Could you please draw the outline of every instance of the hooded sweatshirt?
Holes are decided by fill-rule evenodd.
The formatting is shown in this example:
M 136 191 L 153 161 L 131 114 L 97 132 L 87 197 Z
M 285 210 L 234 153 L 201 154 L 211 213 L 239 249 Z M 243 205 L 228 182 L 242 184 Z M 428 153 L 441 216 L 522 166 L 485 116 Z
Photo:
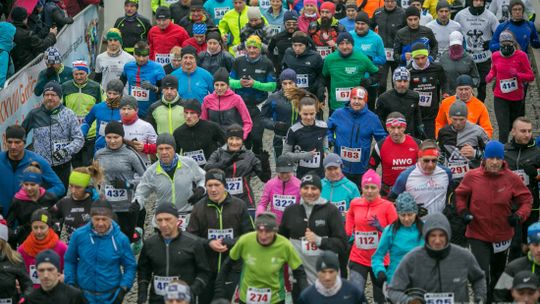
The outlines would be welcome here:
M 322 179 L 322 183 L 323 187 L 321 194 L 322 197 L 328 200 L 336 206 L 343 216 L 345 215 L 350 206 L 350 202 L 354 199 L 360 197 L 360 193 L 357 185 L 344 176 L 340 180 L 336 181 L 331 181 L 326 178 Z
M 201 119 L 215 122 L 224 130 L 229 126 L 233 124 L 238 124 L 243 126 L 244 140 L 245 140 L 251 131 L 253 124 L 248 110 L 244 102 L 240 96 L 236 94 L 229 88 L 224 95 L 220 96 L 215 92 L 205 97 L 202 105 L 201 114 Z
M 291 205 L 300 203 L 300 187 L 301 181 L 293 175 L 290 180 L 286 182 L 283 181 L 277 176 L 270 180 L 265 184 L 261 198 L 258 205 L 257 204 L 256 216 L 268 210 L 276 215 L 278 224 L 282 222 L 281 221 L 285 208 Z

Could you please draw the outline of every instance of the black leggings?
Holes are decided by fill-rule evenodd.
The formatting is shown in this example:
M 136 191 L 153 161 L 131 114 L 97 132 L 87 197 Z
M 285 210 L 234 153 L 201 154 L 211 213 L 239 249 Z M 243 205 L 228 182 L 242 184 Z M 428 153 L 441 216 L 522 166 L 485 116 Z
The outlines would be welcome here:
M 493 290 L 499 278 L 504 271 L 506 265 L 508 249 L 498 253 L 494 253 L 493 246 L 494 244 L 475 239 L 469 239 L 470 248 L 478 263 L 485 274 L 488 292 L 487 303 L 491 303 L 493 299 Z
M 52 165 L 52 169 L 59 178 L 63 184 L 66 190 L 66 192 L 69 186 L 69 178 L 71 171 L 71 161 L 64 164 L 53 166 Z
M 509 101 L 498 97 L 494 97 L 494 108 L 497 121 L 499 129 L 499 141 L 504 144 L 508 141 L 509 134 L 512 127 L 512 124 L 517 117 L 525 115 L 525 104 L 524 100 L 518 101 Z
M 198 304 L 210 304 L 213 300 L 215 288 L 215 281 L 218 273 L 214 273 L 210 279 L 208 283 L 204 289 L 198 297 Z M 226 282 L 233 282 L 225 285 L 226 293 L 226 299 L 231 300 L 235 292 L 236 288 L 239 283 L 240 279 L 240 273 L 235 271 L 231 271 L 227 277 Z
M 368 272 L 371 278 L 372 288 L 374 303 L 385 303 L 385 297 L 382 291 L 382 286 L 379 286 L 376 280 L 376 277 L 371 267 L 365 266 L 351 261 L 349 264 L 350 272 L 349 281 L 361 289 L 364 294 L 366 284 L 368 275 Z
M 129 238 L 131 243 L 133 241 L 134 231 L 135 228 L 137 224 L 137 221 L 139 212 L 138 211 L 133 213 L 131 212 L 116 212 L 117 217 L 119 226 L 120 226 L 122 232 Z

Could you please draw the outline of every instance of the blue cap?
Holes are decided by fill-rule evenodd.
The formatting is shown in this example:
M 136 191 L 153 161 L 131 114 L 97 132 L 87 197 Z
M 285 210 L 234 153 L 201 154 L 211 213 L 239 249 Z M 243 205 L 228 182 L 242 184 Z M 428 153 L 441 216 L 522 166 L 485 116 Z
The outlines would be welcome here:
M 536 222 L 528 227 L 527 234 L 527 242 L 528 244 L 535 243 L 540 243 L 540 222 Z

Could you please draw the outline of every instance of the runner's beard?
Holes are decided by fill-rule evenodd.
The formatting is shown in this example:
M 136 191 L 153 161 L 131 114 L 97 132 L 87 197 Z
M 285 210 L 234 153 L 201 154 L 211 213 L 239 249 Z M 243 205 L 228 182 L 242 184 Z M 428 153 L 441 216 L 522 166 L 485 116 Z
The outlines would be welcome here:
M 331 27 L 331 23 L 332 19 L 330 18 L 325 17 L 321 17 L 321 24 L 320 28 L 322 29 L 329 30 Z

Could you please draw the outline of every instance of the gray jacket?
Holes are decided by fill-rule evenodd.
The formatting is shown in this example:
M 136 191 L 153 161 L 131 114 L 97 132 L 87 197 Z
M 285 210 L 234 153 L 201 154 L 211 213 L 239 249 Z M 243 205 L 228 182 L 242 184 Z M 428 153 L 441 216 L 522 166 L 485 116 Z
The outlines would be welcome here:
M 454 95 L 456 91 L 456 81 L 459 75 L 468 75 L 472 78 L 475 85 L 477 86 L 480 82 L 480 78 L 478 70 L 476 65 L 471 55 L 464 51 L 463 56 L 459 59 L 454 61 L 450 57 L 449 50 L 446 50 L 441 56 L 439 63 L 443 66 L 448 84 L 450 95 Z
M 439 259 L 431 257 L 428 251 L 427 235 L 433 230 L 440 229 L 446 232 L 449 241 L 451 237 L 450 223 L 442 213 L 435 213 L 427 216 L 423 231 L 426 242 L 426 246 L 416 248 L 404 257 L 394 275 L 388 291 L 389 298 L 394 303 L 407 303 L 413 298 L 410 294 L 412 289 L 420 290 L 426 293 L 453 293 L 454 303 L 470 302 L 469 298 L 468 281 L 472 285 L 475 301 L 485 301 L 487 289 L 484 273 L 473 255 L 467 249 L 448 243 L 448 255 Z

